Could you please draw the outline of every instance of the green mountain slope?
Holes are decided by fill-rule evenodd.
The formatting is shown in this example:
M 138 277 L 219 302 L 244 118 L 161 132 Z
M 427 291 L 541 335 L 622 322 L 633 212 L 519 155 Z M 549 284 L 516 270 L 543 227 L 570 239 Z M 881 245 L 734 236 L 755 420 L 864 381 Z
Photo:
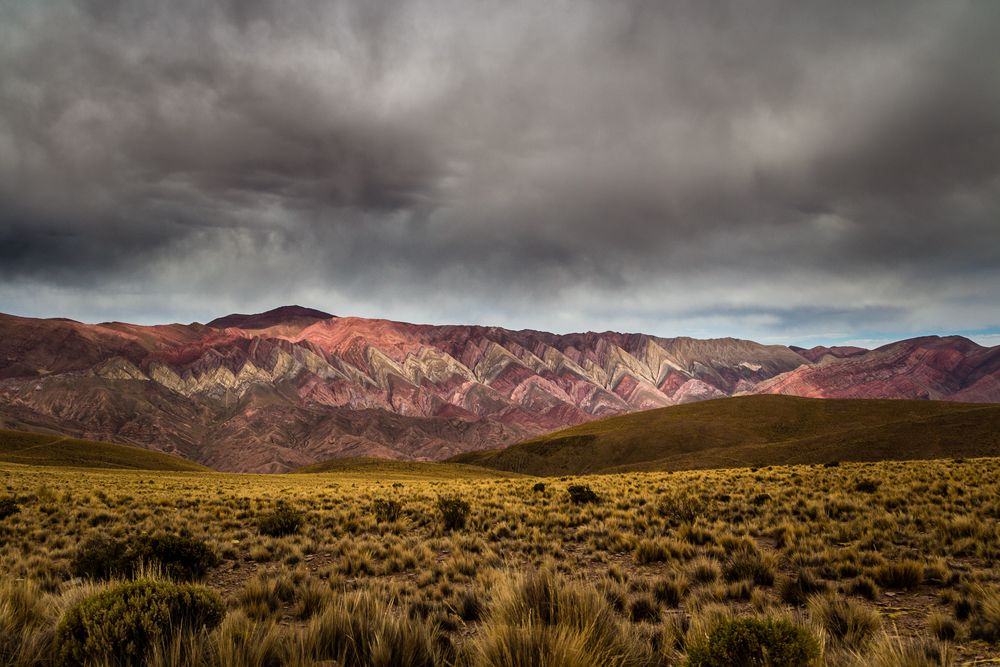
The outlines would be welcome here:
M 847 460 L 859 461 L 986 456 L 1000 456 L 1000 404 L 965 404 L 937 401 L 807 399 L 787 396 L 763 395 L 722 399 L 640 412 L 588 423 L 556 432 L 500 450 L 462 454 L 451 461 L 537 475 L 580 474 L 606 472 L 776 465 Z
M 205 471 L 210 470 L 199 464 L 174 456 L 130 446 L 72 438 L 56 435 L 6 430 L 0 430 L 0 463 L 11 463 L 40 466 L 74 467 L 174 471 Z

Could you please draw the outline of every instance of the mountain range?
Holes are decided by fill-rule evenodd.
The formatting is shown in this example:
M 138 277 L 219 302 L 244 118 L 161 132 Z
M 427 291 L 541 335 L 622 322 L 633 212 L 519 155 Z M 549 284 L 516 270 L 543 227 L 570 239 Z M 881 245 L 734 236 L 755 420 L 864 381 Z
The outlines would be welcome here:
M 233 314 L 205 323 L 144 326 L 117 322 L 88 324 L 65 319 L 35 319 L 0 314 L 0 427 L 127 443 L 177 455 L 222 471 L 280 472 L 336 457 L 371 456 L 415 460 L 445 459 L 465 452 L 497 448 L 572 425 L 631 412 L 742 394 L 780 394 L 825 398 L 939 399 L 966 402 L 1000 402 L 1000 347 L 986 348 L 959 336 L 914 338 L 870 350 L 853 347 L 798 348 L 729 338 L 705 340 L 610 332 L 561 334 L 478 326 L 434 326 L 332 315 L 297 305 L 257 314 Z

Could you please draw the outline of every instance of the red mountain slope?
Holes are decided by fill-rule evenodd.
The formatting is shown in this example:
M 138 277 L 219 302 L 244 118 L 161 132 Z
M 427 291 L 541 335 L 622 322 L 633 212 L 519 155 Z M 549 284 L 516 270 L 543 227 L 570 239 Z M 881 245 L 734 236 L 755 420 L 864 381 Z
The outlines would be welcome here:
M 546 431 L 626 412 L 750 392 L 839 395 L 857 386 L 858 396 L 915 397 L 927 387 L 927 397 L 982 401 L 1000 401 L 998 353 L 962 339 L 919 339 L 898 344 L 912 353 L 839 349 L 820 353 L 733 339 L 702 340 L 604 332 L 561 335 L 470 326 L 430 326 L 328 315 L 308 308 L 285 307 L 257 315 L 231 315 L 206 324 L 143 326 L 115 323 L 92 325 L 64 320 L 42 320 L 0 315 L 0 426 L 54 429 L 74 435 L 140 445 L 177 454 L 223 470 L 278 471 L 337 456 L 371 455 L 410 459 L 444 458 L 461 452 L 509 444 Z

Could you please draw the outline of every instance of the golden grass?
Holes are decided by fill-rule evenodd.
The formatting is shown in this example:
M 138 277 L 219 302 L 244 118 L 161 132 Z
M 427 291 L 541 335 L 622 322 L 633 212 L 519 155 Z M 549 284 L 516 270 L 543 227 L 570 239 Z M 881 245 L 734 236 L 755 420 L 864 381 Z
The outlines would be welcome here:
M 0 464 L 0 496 L 12 499 L 20 510 L 0 520 L 0 664 L 54 664 L 53 629 L 72 603 L 116 583 L 76 580 L 70 567 L 79 547 L 95 536 L 120 539 L 175 532 L 207 543 L 221 561 L 200 583 L 221 594 L 229 611 L 218 629 L 200 632 L 178 629 L 146 661 L 151 665 L 309 664 L 344 659 L 360 665 L 388 664 L 393 651 L 410 656 L 413 664 L 498 665 L 571 664 L 678 665 L 726 618 L 786 619 L 821 643 L 824 664 L 891 664 L 896 658 L 918 664 L 948 664 L 978 656 L 1000 658 L 995 639 L 1000 583 L 1000 459 L 949 460 L 600 475 L 551 479 L 536 490 L 537 478 L 493 476 L 479 469 L 462 478 L 456 466 L 385 466 L 377 462 L 343 465 L 340 472 L 276 475 L 77 469 Z M 258 521 L 282 503 L 302 515 L 302 525 L 288 535 L 261 535 Z M 447 530 L 438 504 L 453 497 L 470 504 L 465 527 Z M 567 489 L 589 485 L 601 502 L 575 504 Z M 399 511 L 383 511 L 391 499 Z M 951 640 L 943 649 L 935 635 Z M 164 574 L 143 570 L 145 579 Z

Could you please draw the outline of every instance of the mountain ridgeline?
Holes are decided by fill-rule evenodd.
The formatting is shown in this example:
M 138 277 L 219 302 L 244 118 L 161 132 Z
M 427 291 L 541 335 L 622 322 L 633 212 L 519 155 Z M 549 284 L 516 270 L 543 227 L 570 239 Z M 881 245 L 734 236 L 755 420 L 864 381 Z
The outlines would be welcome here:
M 781 394 L 829 398 L 931 399 L 965 402 L 1000 402 L 1000 348 L 986 348 L 960 337 L 927 337 L 902 341 L 871 351 L 855 348 L 794 348 L 734 339 L 702 340 L 610 332 L 565 334 L 475 326 L 432 326 L 334 315 L 291 305 L 259 314 L 233 314 L 202 324 L 144 326 L 122 323 L 86 324 L 64 319 L 31 319 L 0 314 L 0 426 L 130 444 L 180 456 L 222 471 L 282 472 L 338 457 L 376 457 L 409 460 L 436 460 L 509 445 L 572 426 L 635 412 L 745 394 Z

